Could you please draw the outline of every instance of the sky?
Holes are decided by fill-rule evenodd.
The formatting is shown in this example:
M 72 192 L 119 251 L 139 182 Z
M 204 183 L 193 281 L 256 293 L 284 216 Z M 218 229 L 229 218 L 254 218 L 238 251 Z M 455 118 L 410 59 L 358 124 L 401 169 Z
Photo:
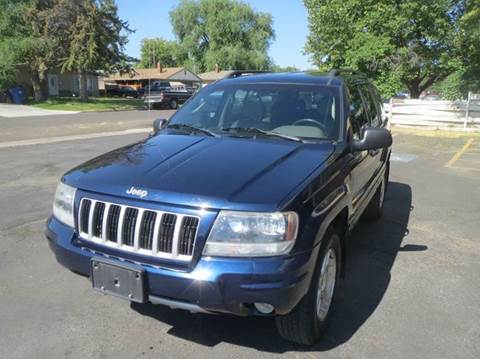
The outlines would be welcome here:
M 308 33 L 307 13 L 302 0 L 243 0 L 256 10 L 269 13 L 273 16 L 273 26 L 276 34 L 276 38 L 270 47 L 269 54 L 275 64 L 282 66 L 295 66 L 303 71 L 312 67 L 308 56 L 303 54 L 303 50 Z M 132 29 L 137 31 L 129 36 L 129 42 L 126 47 L 127 54 L 136 58 L 140 58 L 140 43 L 143 38 L 161 37 L 168 40 L 175 40 L 169 18 L 169 12 L 180 2 L 177 0 L 117 0 L 118 10 L 120 18 L 127 21 Z

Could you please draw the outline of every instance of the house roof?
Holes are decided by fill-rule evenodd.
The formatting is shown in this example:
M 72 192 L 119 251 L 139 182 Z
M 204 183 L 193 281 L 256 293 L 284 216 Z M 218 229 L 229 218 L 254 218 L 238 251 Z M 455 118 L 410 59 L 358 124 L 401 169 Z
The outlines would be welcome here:
M 140 68 L 134 69 L 133 73 L 127 73 L 123 74 L 117 73 L 110 75 L 106 80 L 110 81 L 149 80 L 147 79 L 156 80 L 176 80 L 176 75 L 182 72 L 188 72 L 191 76 L 196 77 L 200 81 L 197 75 L 186 69 L 182 67 L 177 67 L 163 68 L 161 69 L 157 67 L 155 68 Z
M 220 71 L 211 71 L 199 74 L 197 75 L 204 81 L 216 81 L 227 77 L 236 71 L 234 70 L 224 70 Z

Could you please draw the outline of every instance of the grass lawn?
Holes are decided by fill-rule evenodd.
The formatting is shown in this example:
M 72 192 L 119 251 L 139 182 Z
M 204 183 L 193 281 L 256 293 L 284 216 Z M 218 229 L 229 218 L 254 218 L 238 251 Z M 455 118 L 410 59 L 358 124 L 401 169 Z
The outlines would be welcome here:
M 54 97 L 42 102 L 29 101 L 27 104 L 28 105 L 44 109 L 52 110 L 89 111 L 118 111 L 142 109 L 144 106 L 142 99 L 109 98 L 105 97 L 91 97 L 85 102 L 80 101 L 78 98 L 68 97 Z

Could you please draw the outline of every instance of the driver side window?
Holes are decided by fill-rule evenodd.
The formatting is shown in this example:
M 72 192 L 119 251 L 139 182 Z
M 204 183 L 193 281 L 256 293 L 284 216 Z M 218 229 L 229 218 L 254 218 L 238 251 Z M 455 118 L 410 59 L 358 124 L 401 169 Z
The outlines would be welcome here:
M 364 128 L 368 126 L 368 119 L 367 112 L 359 89 L 356 85 L 349 88 L 350 96 L 350 118 L 352 129 L 353 135 L 353 139 L 357 140 L 361 138 L 361 134 Z

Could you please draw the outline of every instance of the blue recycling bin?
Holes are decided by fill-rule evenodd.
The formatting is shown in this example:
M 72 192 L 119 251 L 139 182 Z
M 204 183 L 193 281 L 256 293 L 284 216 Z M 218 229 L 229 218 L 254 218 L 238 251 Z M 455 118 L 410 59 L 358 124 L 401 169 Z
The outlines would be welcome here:
M 26 95 L 25 91 L 22 87 L 18 86 L 16 87 L 11 88 L 7 91 L 9 92 L 13 103 L 16 104 L 22 104 L 24 103 L 26 99 Z

